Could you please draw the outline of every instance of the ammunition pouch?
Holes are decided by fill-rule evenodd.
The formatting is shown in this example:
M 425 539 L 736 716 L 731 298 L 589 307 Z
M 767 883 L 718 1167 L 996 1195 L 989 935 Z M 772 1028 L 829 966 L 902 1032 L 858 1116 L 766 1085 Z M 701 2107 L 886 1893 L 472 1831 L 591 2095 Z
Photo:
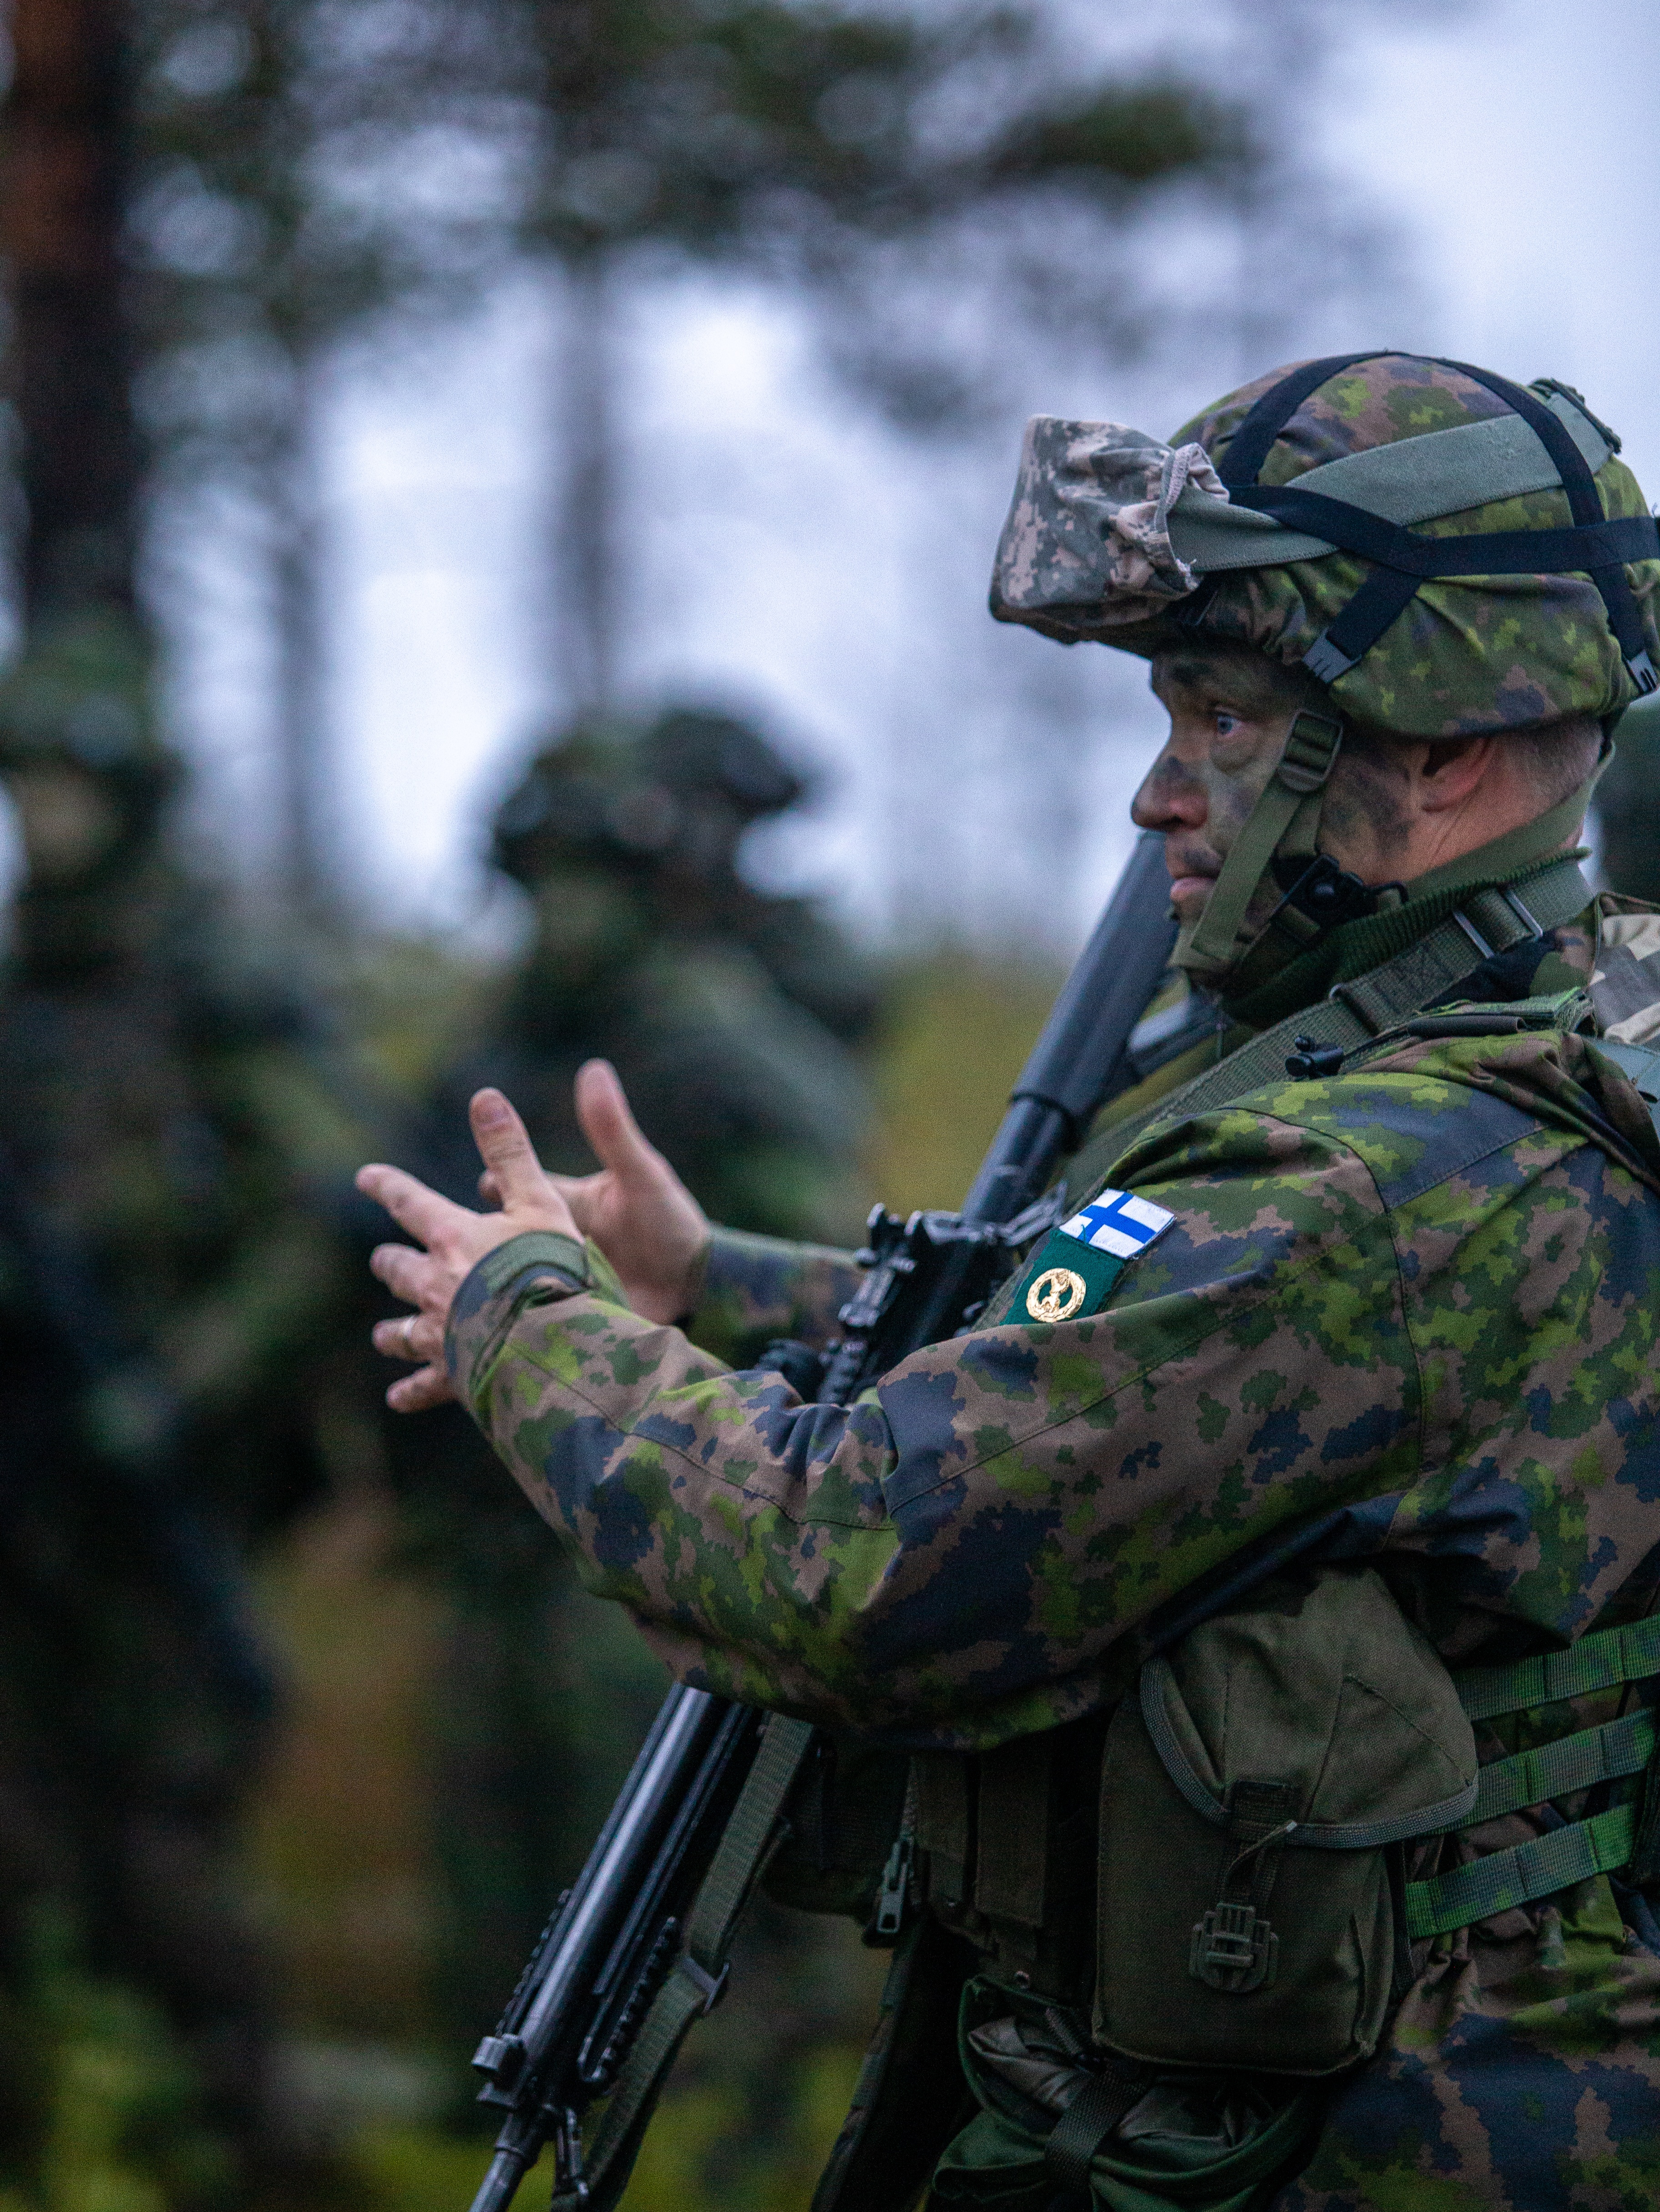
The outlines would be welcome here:
M 774 1901 L 795 1909 L 869 1921 L 902 1821 L 909 1770 L 909 1757 L 819 1729 L 784 1807 L 785 1838 L 769 1862 L 761 1886 Z
M 1408 1972 L 1400 1844 L 1457 1822 L 1476 1800 L 1477 1759 L 1473 1731 L 1444 1664 L 1369 1567 L 1323 1567 L 1267 1582 L 1241 1607 L 1206 1623 L 1142 1669 L 1137 1694 L 1121 1704 L 1109 1733 L 1102 1773 L 1095 2033 L 1110 2051 L 1152 2063 L 1316 2077 L 1344 2069 L 1373 2052 Z

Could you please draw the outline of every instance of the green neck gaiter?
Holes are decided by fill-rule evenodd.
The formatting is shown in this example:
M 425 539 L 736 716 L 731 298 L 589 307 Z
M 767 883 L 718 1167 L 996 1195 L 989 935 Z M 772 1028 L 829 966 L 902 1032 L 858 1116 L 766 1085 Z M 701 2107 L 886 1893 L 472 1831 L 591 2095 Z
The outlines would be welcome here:
M 1563 844 L 1583 814 L 1591 787 L 1587 785 L 1542 816 L 1415 880 L 1404 904 L 1341 925 L 1264 983 L 1237 1000 L 1222 997 L 1223 1008 L 1231 1020 L 1260 1031 L 1326 995 L 1335 984 L 1365 975 L 1422 939 L 1475 889 L 1522 883 L 1558 858 L 1569 857 Z

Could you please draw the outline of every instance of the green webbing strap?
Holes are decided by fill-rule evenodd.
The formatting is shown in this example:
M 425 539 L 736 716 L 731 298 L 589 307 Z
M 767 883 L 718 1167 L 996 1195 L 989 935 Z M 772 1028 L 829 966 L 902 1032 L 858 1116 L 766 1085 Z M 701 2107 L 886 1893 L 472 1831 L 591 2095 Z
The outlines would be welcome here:
M 1226 858 L 1188 947 L 1175 955 L 1177 966 L 1186 964 L 1189 955 L 1201 965 L 1213 967 L 1231 963 L 1247 906 L 1284 841 L 1287 850 L 1313 855 L 1325 783 L 1340 751 L 1344 727 L 1340 720 L 1304 711 L 1294 716 L 1279 762 Z
M 1471 1721 L 1535 1708 L 1645 1679 L 1660 1672 L 1660 1613 L 1622 1626 L 1584 1636 L 1566 1650 L 1533 1656 L 1503 1667 L 1459 1670 L 1453 1677 L 1460 1700 Z
M 1497 1816 L 1563 1797 L 1604 1781 L 1622 1778 L 1644 1768 L 1654 1749 L 1657 1732 L 1652 1715 L 1641 1710 L 1617 1720 L 1493 1762 L 1481 1769 L 1475 1803 L 1458 1827 L 1469 1828 Z
M 1505 1850 L 1491 1854 L 1427 1881 L 1406 1885 L 1407 1928 L 1413 1941 L 1444 1934 L 1567 1888 L 1578 1882 L 1626 1866 L 1632 1855 L 1637 1818 L 1637 1806 L 1627 1803 Z
M 757 1753 L 690 1913 L 683 1952 L 656 1997 L 617 2077 L 587 2154 L 583 2212 L 604 2212 L 619 2198 L 678 2048 L 695 2021 L 710 2009 L 724 1983 L 729 1945 L 756 1879 L 765 1864 L 783 1806 L 814 1732 L 811 1724 L 774 1715 L 769 1721 Z M 571 2193 L 553 2199 L 553 2212 L 578 2212 L 579 2199 Z
M 1286 1018 L 1140 1113 L 1109 1127 L 1116 1158 L 1152 1123 L 1217 1110 L 1262 1087 L 1286 1081 L 1286 1060 L 1301 1037 L 1350 1051 L 1411 1017 L 1441 995 L 1486 957 L 1481 945 L 1455 915 L 1444 918 L 1420 939 L 1361 978 L 1335 987 L 1331 996 Z M 1555 860 L 1521 883 L 1505 886 L 1540 930 L 1551 930 L 1583 912 L 1593 896 L 1572 855 Z M 1529 922 L 1501 890 L 1481 906 L 1488 927 L 1480 933 L 1487 949 L 1497 953 L 1535 934 Z M 1463 910 L 1476 904 L 1478 894 L 1473 892 Z M 1079 1186 L 1079 1200 L 1091 1194 Z
M 1633 1856 L 1639 1809 L 1636 1802 L 1628 1802 L 1406 1888 L 1408 1929 L 1414 1940 L 1444 1934 L 1628 1864 Z M 1586 1636 L 1566 1650 L 1540 1655 L 1502 1667 L 1460 1670 L 1453 1678 L 1461 1702 L 1472 1722 L 1529 1710 L 1627 1685 L 1660 1673 L 1660 1615 Z M 1492 1763 L 1481 1770 L 1476 1802 L 1461 1828 L 1637 1772 L 1647 1765 L 1656 1749 L 1657 1725 L 1652 1712 L 1643 1711 Z

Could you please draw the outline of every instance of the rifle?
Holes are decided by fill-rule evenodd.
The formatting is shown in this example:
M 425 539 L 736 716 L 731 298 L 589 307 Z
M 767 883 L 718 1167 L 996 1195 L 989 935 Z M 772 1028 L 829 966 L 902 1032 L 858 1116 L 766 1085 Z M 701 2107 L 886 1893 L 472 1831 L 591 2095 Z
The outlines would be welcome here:
M 555 2206 L 610 2207 L 621 2192 L 668 2063 L 692 2018 L 712 2008 L 726 1983 L 725 1941 L 780 1825 L 781 1801 L 813 1732 L 691 1687 L 671 1689 L 581 1875 L 559 1901 L 496 2032 L 481 2041 L 471 2063 L 485 2079 L 478 2100 L 508 2115 L 471 2212 L 502 2212 L 547 2142 L 556 2146 Z M 1042 1196 L 1060 1159 L 1078 1146 L 1100 1107 L 1138 1077 L 1129 1037 L 1166 967 L 1174 939 L 1161 836 L 1141 836 L 1095 931 L 1057 999 L 960 1212 L 872 1213 L 863 1284 L 839 1315 L 842 1334 L 823 1357 L 801 1346 L 772 1346 L 767 1358 L 807 1396 L 844 1406 L 907 1354 L 970 1325 L 1012 1264 L 1013 1251 L 1055 1217 Z M 611 2090 L 623 2118 L 605 2114 L 595 2169 L 584 2172 L 583 2120 L 589 2106 Z

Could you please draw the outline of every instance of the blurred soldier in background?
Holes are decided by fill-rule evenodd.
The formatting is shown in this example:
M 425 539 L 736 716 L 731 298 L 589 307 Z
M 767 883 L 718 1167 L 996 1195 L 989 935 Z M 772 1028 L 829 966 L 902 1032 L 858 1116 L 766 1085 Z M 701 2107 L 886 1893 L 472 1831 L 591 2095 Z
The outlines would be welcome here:
M 1601 875 L 1608 887 L 1620 893 L 1660 904 L 1660 704 L 1645 702 L 1629 710 L 1618 726 L 1614 758 L 1598 783 L 1595 805 Z
M 496 815 L 493 856 L 533 902 L 533 939 L 439 1092 L 437 1144 L 453 1194 L 476 1203 L 466 1100 L 486 1081 L 522 1099 L 544 1160 L 570 1173 L 593 1166 L 571 1109 L 575 1072 L 596 1055 L 618 1066 L 645 1128 L 705 1203 L 744 1227 L 812 1239 L 854 1235 L 866 1208 L 859 1164 L 867 1104 L 854 1048 L 872 1031 L 879 1003 L 873 971 L 811 902 L 757 891 L 739 866 L 745 832 L 800 802 L 806 784 L 753 728 L 722 714 L 678 709 L 645 726 L 581 723 L 539 753 Z M 576 1872 L 662 1692 L 662 1674 L 626 1624 L 580 1593 L 558 1549 L 506 1485 L 472 1423 L 452 1407 L 427 1423 L 392 1423 L 391 1445 L 411 1543 L 451 1607 L 451 1648 L 436 1686 L 442 1743 L 437 1846 L 447 1873 L 441 2008 L 463 2043 L 491 2026 L 562 1884 Z
M 539 755 L 496 817 L 494 856 L 533 900 L 535 938 L 492 1023 L 489 1041 L 456 1069 L 446 1098 L 459 1142 L 465 1142 L 465 1101 L 481 1081 L 519 1083 L 544 1153 L 583 1172 L 591 1163 L 570 1108 L 570 1079 L 585 1058 L 606 1057 L 631 1081 L 642 1121 L 691 1187 L 717 1190 L 739 1225 L 815 1238 L 858 1225 L 857 1159 L 866 1118 L 862 1089 L 846 1048 L 869 1031 L 876 996 L 869 969 L 808 902 L 757 893 L 740 874 L 737 854 L 746 830 L 800 802 L 805 785 L 745 724 L 716 714 L 674 710 L 640 733 L 618 726 L 582 726 Z
M 356 1310 L 341 1224 L 347 1169 L 365 1128 L 293 977 L 258 967 L 222 908 L 168 858 L 162 825 L 181 771 L 150 722 L 150 672 L 140 635 L 119 612 L 99 609 L 40 631 L 0 687 L 0 776 L 14 809 L 25 861 L 0 1022 L 0 1363 L 6 1459 L 0 1519 L 0 1925 L 9 2004 L 26 2015 L 41 1929 L 66 1933 L 76 1969 L 145 1992 L 176 2031 L 225 2172 L 246 2176 L 271 2161 L 270 1997 L 261 1947 L 235 1888 L 228 1846 L 272 1720 L 273 1681 L 247 1615 L 242 1555 L 315 1497 L 323 1480 L 305 1373 Z M 38 2124 L 49 2063 L 38 2038 L 9 2037 L 5 2119 L 20 2145 Z

